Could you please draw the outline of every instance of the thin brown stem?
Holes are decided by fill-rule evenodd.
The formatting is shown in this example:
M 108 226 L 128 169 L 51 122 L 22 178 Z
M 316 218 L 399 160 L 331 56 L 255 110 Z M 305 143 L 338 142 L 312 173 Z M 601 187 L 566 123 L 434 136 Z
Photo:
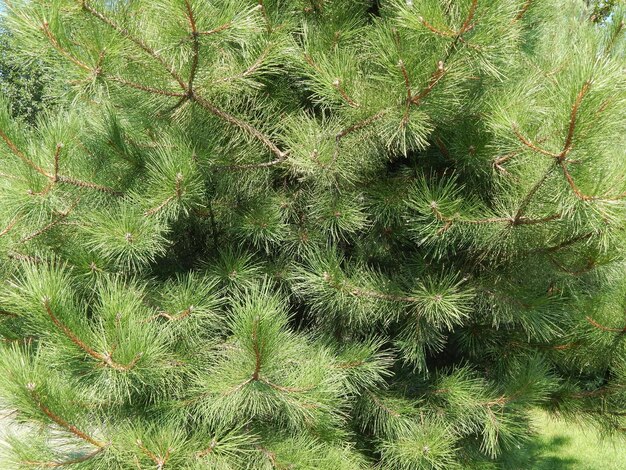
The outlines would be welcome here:
M 39 409 L 52 421 L 61 427 L 83 440 L 101 449 L 107 448 L 107 444 L 96 439 L 71 424 L 61 417 L 57 415 L 45 405 L 43 404 L 41 399 L 35 389 L 35 385 L 30 382 L 27 386 L 27 390 Z
M 212 200 L 208 200 L 208 213 L 210 220 L 211 226 L 211 230 L 213 242 L 213 247 L 216 251 L 219 246 L 218 232 L 217 227 L 215 215 L 213 208 Z
M 46 298 L 44 301 L 44 307 L 49 317 L 55 326 L 74 344 L 94 359 L 118 371 L 128 371 L 134 367 L 141 357 L 140 353 L 128 364 L 120 364 L 114 361 L 111 356 L 111 353 L 101 354 L 93 349 L 82 340 L 68 327 L 59 319 L 55 315 L 50 304 L 50 300 Z
M 626 334 L 626 325 L 622 328 L 615 328 L 607 327 L 597 322 L 592 318 L 590 316 L 586 316 L 585 318 L 589 324 L 590 324 L 596 328 L 606 332 L 610 332 L 622 334 Z
M 281 164 L 285 161 L 285 158 L 278 158 L 268 162 L 259 163 L 241 164 L 218 166 L 214 168 L 215 171 L 234 170 L 242 170 L 255 169 L 266 168 Z
M 463 219 L 457 214 L 453 217 L 448 217 L 441 213 L 436 202 L 432 202 L 430 206 L 433 213 L 437 219 L 445 224 L 444 227 L 440 230 L 440 234 L 446 231 L 455 223 L 475 225 L 498 223 L 505 223 L 513 226 L 518 225 L 532 225 L 550 222 L 561 218 L 561 214 L 553 214 L 540 218 L 535 219 L 522 216 L 517 217 L 492 217 L 480 219 Z
M 123 194 L 119 191 L 107 186 L 101 185 L 91 182 L 81 180 L 70 177 L 59 175 L 57 179 L 58 183 L 61 183 L 71 185 L 78 187 L 87 189 L 91 189 L 118 197 Z
M 369 395 L 376 405 L 392 416 L 397 418 L 401 416 L 398 412 L 392 409 L 387 406 L 372 392 L 368 390 L 367 389 L 367 394 Z
M 56 468 L 73 465 L 87 461 L 104 451 L 105 447 L 103 447 L 83 456 L 68 460 L 60 462 L 52 462 L 30 461 L 23 461 L 19 463 L 33 466 L 47 468 Z
M 176 197 L 173 195 L 167 198 L 161 203 L 157 206 L 144 212 L 144 216 L 151 216 L 159 212 L 171 202 Z
M 60 223 L 64 220 L 79 203 L 79 198 L 67 209 L 59 214 L 57 218 L 40 229 L 32 233 L 21 239 L 20 243 L 25 243 L 37 237 L 46 232 Z
M 259 319 L 255 318 L 253 326 L 252 337 L 254 356 L 255 354 L 255 368 L 251 380 L 255 381 L 259 381 L 261 367 L 262 363 L 262 359 L 260 349 L 258 342 L 258 331 Z
M 533 2 L 533 0 L 527 0 L 521 8 L 519 12 L 517 14 L 512 22 L 512 23 L 516 23 L 522 19 L 525 15 Z
M 187 16 L 191 31 L 192 41 L 192 47 L 193 51 L 192 56 L 192 61 L 187 88 L 187 92 L 190 96 L 193 92 L 193 87 L 199 61 L 199 43 L 197 26 L 193 10 L 191 5 L 190 0 L 185 0 L 185 4 Z
M 61 143 L 57 143 L 57 144 L 54 156 L 54 174 L 52 180 L 55 184 L 58 180 L 59 174 L 59 166 L 60 154 L 62 147 L 63 149 L 63 144 Z
M 366 297 L 389 301 L 414 303 L 420 300 L 409 296 L 383 293 L 376 291 L 359 288 L 351 284 L 347 279 L 343 279 L 340 281 L 335 280 L 329 273 L 325 272 L 322 275 L 325 282 L 331 287 L 342 292 L 346 293 L 355 297 Z
M 15 225 L 19 221 L 20 217 L 19 215 L 16 215 L 2 231 L 0 231 L 0 237 L 4 236 L 5 235 L 12 230 Z
M 613 393 L 621 392 L 626 386 L 626 385 L 621 385 L 617 385 L 611 386 L 606 385 L 595 390 L 583 391 L 572 394 L 571 397 L 577 399 L 592 398 L 609 395 Z
M 620 200 L 626 198 L 626 192 L 618 193 L 620 194 L 610 195 L 596 196 L 590 195 L 583 193 L 581 189 L 577 186 L 569 170 L 565 161 L 559 161 L 559 164 L 567 181 L 567 182 L 578 199 L 586 201 L 600 200 L 607 201 L 615 201 Z
M 553 171 L 553 166 L 550 166 L 542 177 L 529 191 L 523 199 L 515 215 L 513 224 L 518 224 L 531 201 L 536 194 L 543 185 Z
M 335 137 L 336 141 L 340 140 L 352 133 L 360 130 L 368 126 L 382 118 L 388 111 L 384 110 L 373 115 L 366 119 L 352 125 L 339 132 Z
M 551 253 L 555 252 L 572 245 L 580 241 L 590 239 L 594 234 L 594 232 L 589 232 L 574 236 L 556 245 L 541 250 L 546 252 Z
M 258 0 L 258 4 L 262 15 L 266 25 L 266 29 L 268 33 L 272 33 L 272 26 L 268 15 L 264 4 L 264 0 Z
M 51 178 L 51 175 L 44 170 L 27 157 L 15 144 L 1 128 L 0 131 L 0 138 L 2 138 L 13 154 L 20 159 L 20 160 L 40 174 L 47 177 L 47 178 Z
M 214 437 L 210 442 L 209 446 L 201 451 L 200 451 L 195 455 L 199 458 L 202 458 L 212 453 L 215 447 L 217 446 L 218 442 Z
M 558 268 L 562 271 L 570 275 L 574 276 L 578 276 L 589 272 L 596 267 L 596 263 L 593 258 L 589 258 L 585 266 L 577 270 L 573 270 L 568 268 L 562 264 L 553 256 L 549 255 L 550 261 Z
M 305 387 L 307 388 L 286 387 L 275 384 L 264 378 L 260 379 L 260 381 L 265 384 L 276 390 L 287 393 L 303 393 L 314 389 L 316 386 Z
M 353 108 L 357 108 L 361 106 L 357 103 L 350 97 L 342 86 L 340 81 L 341 80 L 337 79 L 332 84 L 334 88 L 338 91 L 341 96 L 348 105 Z
M 402 73 L 404 80 L 407 93 L 407 102 L 410 102 L 412 99 L 412 93 L 411 88 L 410 81 L 407 70 L 403 61 L 399 59 L 398 66 Z
M 577 95 L 574 103 L 571 110 L 570 115 L 570 120 L 568 128 L 568 131 L 563 149 L 559 157 L 560 161 L 564 160 L 567 155 L 570 151 L 572 147 L 574 134 L 579 110 L 582 102 L 584 98 L 588 92 L 590 87 L 590 81 L 586 81 L 581 89 Z
M 618 25 L 615 32 L 611 38 L 611 39 L 605 50 L 605 53 L 609 53 L 613 48 L 617 40 L 617 39 L 623 30 L 625 25 L 624 21 L 621 21 Z
M 440 36 L 445 37 L 453 37 L 457 34 L 453 31 L 449 30 L 442 30 L 437 28 L 431 24 L 422 17 L 419 17 L 419 21 L 421 22 L 423 26 L 430 30 L 432 32 Z
M 146 447 L 144 445 L 142 441 L 138 439 L 136 443 L 140 450 L 154 462 L 157 470 L 162 470 L 169 459 L 171 455 L 172 449 L 168 448 L 164 456 L 156 455 Z
M 91 6 L 87 0 L 82 0 L 82 5 L 83 9 L 113 29 L 119 34 L 135 44 L 150 57 L 164 67 L 166 70 L 185 92 L 187 92 L 187 86 L 180 75 L 177 72 L 162 56 L 141 39 L 136 37 L 127 29 L 119 25 L 113 20 Z
M 215 34 L 225 30 L 231 27 L 232 26 L 230 22 L 226 22 L 228 23 L 222 24 L 222 25 L 210 30 L 206 31 L 201 31 L 196 34 L 203 36 L 207 36 Z
M 139 90 L 154 94 L 165 96 L 186 98 L 187 95 L 183 93 L 169 91 L 160 89 L 137 83 L 130 81 L 118 76 L 107 76 L 107 79 L 120 84 Z
M 75 57 L 70 53 L 62 47 L 57 39 L 53 34 L 49 28 L 48 22 L 44 22 L 42 25 L 42 30 L 52 46 L 60 54 L 82 69 L 91 72 L 93 72 L 92 68 L 86 64 Z
M 560 154 L 548 151 L 544 149 L 539 147 L 521 134 L 516 124 L 513 127 L 513 131 L 518 139 L 526 146 L 534 151 L 553 158 L 559 158 Z
M 237 118 L 222 110 L 206 99 L 194 93 L 194 100 L 202 107 L 223 120 L 237 127 L 258 140 L 267 148 L 280 159 L 284 159 L 286 157 L 287 153 L 279 149 L 273 141 L 266 135 L 248 123 Z
M 437 65 L 437 69 L 432 73 L 427 86 L 418 93 L 411 98 L 410 102 L 417 106 L 421 105 L 421 101 L 431 93 L 435 87 L 441 80 L 445 75 L 447 71 L 444 66 L 444 61 L 439 61 Z
M 474 28 L 474 24 L 472 24 L 476 11 L 478 4 L 478 0 L 472 0 L 472 3 L 466 19 L 457 34 L 460 38 L 460 36 Z
M 150 320 L 154 320 L 158 318 L 165 318 L 169 321 L 179 321 L 189 316 L 194 310 L 194 306 L 189 306 L 188 308 L 174 315 L 168 313 L 164 311 L 160 312 L 149 319 Z

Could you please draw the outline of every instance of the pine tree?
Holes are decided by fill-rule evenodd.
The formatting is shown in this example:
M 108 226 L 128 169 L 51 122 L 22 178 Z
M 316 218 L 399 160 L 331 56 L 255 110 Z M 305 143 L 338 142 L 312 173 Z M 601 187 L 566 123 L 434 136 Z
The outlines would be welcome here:
M 0 111 L 0 336 L 0 398 L 29 436 L 7 441 L 4 468 L 165 469 L 420 469 L 497 468 L 497 457 L 532 435 L 529 414 L 534 407 L 617 434 L 626 428 L 626 95 L 624 9 L 618 7 L 604 23 L 589 21 L 593 10 L 582 0 L 5 0 L 7 26 L 18 47 L 14 57 L 25 64 L 40 60 L 58 109 L 40 115 L 34 128 L 11 118 L 7 101 Z

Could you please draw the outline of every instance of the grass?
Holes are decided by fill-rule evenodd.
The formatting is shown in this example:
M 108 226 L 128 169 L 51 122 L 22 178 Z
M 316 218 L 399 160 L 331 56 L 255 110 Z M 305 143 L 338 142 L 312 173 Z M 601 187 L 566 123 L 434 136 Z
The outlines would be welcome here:
M 594 429 L 583 429 L 572 424 L 554 420 L 541 412 L 537 412 L 534 419 L 538 432 L 537 436 L 519 449 L 503 457 L 501 463 L 503 470 L 626 470 L 626 439 L 613 438 L 609 439 L 601 439 Z

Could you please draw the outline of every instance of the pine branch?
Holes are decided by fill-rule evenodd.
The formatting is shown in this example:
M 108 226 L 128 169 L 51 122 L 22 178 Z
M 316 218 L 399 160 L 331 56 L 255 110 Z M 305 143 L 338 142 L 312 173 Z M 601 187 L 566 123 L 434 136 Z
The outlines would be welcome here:
M 563 161 L 572 148 L 575 129 L 579 110 L 583 100 L 590 88 L 590 81 L 586 81 L 577 95 L 571 110 L 568 131 L 563 149 L 558 157 L 561 162 Z
M 594 196 L 583 193 L 576 184 L 567 166 L 568 161 L 566 158 L 573 148 L 573 141 L 580 108 L 583 100 L 589 91 L 591 82 L 586 80 L 577 95 L 571 109 L 568 130 L 561 152 L 557 154 L 541 148 L 534 144 L 520 133 L 515 124 L 513 127 L 514 133 L 523 144 L 536 152 L 552 157 L 560 167 L 570 187 L 578 199 L 589 201 L 598 200 L 611 201 L 615 201 L 626 198 L 626 191 L 615 195 Z
M 118 76 L 107 75 L 106 78 L 114 82 L 139 90 L 154 94 L 165 96 L 184 98 L 188 98 L 186 93 L 173 92 L 152 87 L 130 81 Z
M 54 156 L 54 174 L 51 174 L 36 164 L 24 154 L 6 134 L 0 128 L 0 135 L 7 145 L 13 154 L 19 158 L 23 162 L 32 168 L 38 173 L 50 180 L 50 184 L 42 191 L 42 195 L 47 193 L 55 183 L 61 183 L 73 185 L 79 187 L 91 189 L 117 196 L 121 196 L 120 192 L 112 188 L 86 181 L 79 180 L 74 178 L 58 174 L 59 166 L 60 153 L 63 147 L 62 143 L 57 144 Z
M 136 442 L 136 444 L 146 456 L 148 456 L 155 464 L 157 470 L 162 470 L 169 459 L 171 455 L 172 449 L 170 448 L 167 449 L 165 456 L 160 456 L 155 454 L 145 447 L 142 441 L 139 438 Z
M 353 108 L 358 108 L 361 106 L 350 97 L 342 86 L 341 82 L 338 78 L 334 80 L 332 84 L 334 88 L 338 91 L 341 96 L 348 105 Z
M 613 328 L 607 327 L 597 322 L 592 318 L 589 316 L 584 317 L 587 321 L 589 323 L 596 328 L 606 332 L 620 333 L 618 334 L 622 335 L 626 334 L 626 325 L 622 328 Z
M 374 393 L 369 390 L 366 390 L 366 393 L 371 397 L 375 404 L 385 411 L 387 413 L 392 416 L 397 418 L 401 417 L 401 414 L 394 410 L 386 406 Z
M 428 84 L 425 88 L 411 98 L 410 102 L 418 106 L 420 105 L 421 101 L 431 93 L 435 87 L 445 75 L 447 71 L 444 66 L 444 61 L 439 61 L 437 65 L 437 69 L 432 73 Z
M 201 451 L 200 451 L 195 455 L 199 458 L 202 458 L 212 453 L 215 448 L 217 445 L 217 441 L 214 437 L 210 442 L 209 446 Z
M 244 164 L 224 165 L 214 167 L 214 171 L 235 170 L 239 170 L 258 169 L 271 167 L 283 163 L 286 159 L 287 154 L 284 157 L 273 160 L 268 162 L 258 163 Z
M 593 258 L 589 258 L 585 266 L 578 270 L 573 270 L 569 269 L 563 265 L 552 255 L 548 255 L 551 262 L 558 268 L 562 271 L 570 275 L 575 276 L 579 276 L 588 273 L 596 267 L 596 263 Z
M 335 136 L 336 141 L 342 139 L 348 135 L 357 131 L 361 130 L 382 118 L 387 113 L 386 109 L 373 115 L 366 119 L 356 123 L 341 131 Z
M 5 235 L 12 230 L 15 225 L 19 221 L 20 217 L 19 215 L 16 215 L 2 231 L 0 231 L 0 237 L 4 236 Z
M 63 148 L 63 144 L 61 143 L 57 143 L 57 144 L 54 156 L 54 170 L 53 183 L 58 181 L 59 173 L 59 162 L 61 149 Z
M 257 316 L 254 320 L 253 326 L 252 337 L 253 347 L 255 358 L 255 368 L 252 377 L 252 381 L 258 381 L 260 376 L 261 364 L 261 355 L 259 346 L 258 341 L 258 333 L 259 319 Z
M 49 28 L 48 22 L 44 21 L 42 25 L 42 30 L 52 46 L 58 52 L 63 56 L 82 69 L 92 73 L 95 71 L 89 66 L 75 57 L 69 52 L 62 47 L 57 39 L 53 34 Z
M 548 171 L 544 174 L 542 178 L 533 186 L 523 199 L 513 219 L 513 225 L 519 224 L 526 209 L 535 195 L 543 185 L 552 172 L 554 167 L 549 167 Z
M 333 157 L 333 164 L 335 163 L 339 155 L 340 143 L 342 139 L 348 135 L 361 130 L 378 121 L 387 114 L 387 110 L 382 110 L 375 114 L 344 129 L 335 135 L 335 149 Z
M 41 258 L 37 256 L 27 255 L 21 253 L 15 252 L 10 252 L 7 254 L 7 258 L 19 261 L 26 261 L 30 263 L 37 264 L 41 264 L 44 262 Z
M 615 32 L 611 38 L 607 47 L 605 50 L 605 53 L 609 53 L 613 48 L 619 36 L 622 32 L 624 28 L 625 24 L 622 20 L 617 27 Z
M 468 15 L 465 21 L 458 32 L 457 31 L 457 36 L 461 36 L 474 28 L 474 24 L 472 24 L 476 11 L 478 4 L 478 0 L 473 0 L 469 10 Z
M 421 301 L 418 299 L 413 297 L 401 295 L 388 294 L 376 291 L 364 289 L 358 287 L 352 284 L 346 279 L 339 281 L 334 280 L 328 272 L 323 272 L 322 277 L 327 284 L 331 287 L 342 292 L 349 294 L 355 297 L 366 297 L 389 301 L 414 303 Z
M 272 34 L 272 26 L 264 4 L 264 0 L 258 0 L 258 6 L 260 10 L 266 25 L 266 29 L 268 34 Z
M 186 7 L 187 17 L 191 30 L 193 52 L 192 53 L 192 63 L 187 87 L 187 91 L 189 95 L 193 94 L 194 81 L 199 61 L 199 43 L 197 26 L 193 10 L 191 5 L 190 0 L 185 0 L 184 2 Z
M 25 243 L 37 237 L 46 232 L 60 223 L 64 220 L 79 203 L 80 199 L 78 199 L 66 210 L 61 212 L 57 218 L 57 219 L 51 222 L 45 226 L 38 230 L 26 236 L 20 240 L 21 243 Z
M 243 72 L 237 75 L 228 77 L 221 79 L 222 82 L 229 82 L 237 79 L 244 78 L 252 74 L 260 68 L 263 62 L 268 55 L 272 48 L 272 45 L 270 45 L 265 48 L 253 63 Z
M 29 383 L 26 388 L 30 396 L 35 402 L 37 406 L 48 418 L 61 427 L 83 440 L 99 448 L 102 450 L 109 445 L 96 439 L 69 423 L 64 419 L 56 414 L 45 405 L 43 404 L 41 399 L 35 390 L 37 386 L 33 383 Z
M 224 24 L 211 30 L 198 32 L 197 34 L 203 36 L 207 36 L 215 34 L 225 30 L 231 27 L 233 25 L 229 22 L 228 22 Z
M 574 193 L 579 199 L 587 201 L 599 200 L 608 201 L 615 201 L 620 200 L 626 198 L 626 191 L 615 195 L 608 195 L 596 196 L 590 195 L 583 193 L 580 189 L 576 184 L 572 176 L 567 167 L 566 162 L 560 160 L 559 164 L 569 185 Z
M 554 221 L 561 218 L 561 214 L 556 213 L 545 217 L 534 219 L 522 216 L 504 217 L 494 217 L 479 219 L 462 219 L 458 213 L 453 217 L 447 217 L 439 211 L 437 203 L 433 201 L 430 205 L 432 211 L 437 219 L 445 224 L 438 234 L 440 234 L 448 230 L 455 223 L 460 223 L 464 224 L 477 225 L 499 223 L 505 223 L 513 226 L 520 225 L 531 225 L 544 223 Z
M 158 318 L 165 318 L 169 321 L 179 321 L 184 319 L 188 317 L 194 311 L 195 307 L 192 305 L 184 310 L 173 315 L 168 313 L 169 312 L 162 311 L 155 315 L 150 318 L 149 322 Z
M 556 245 L 549 247 L 536 250 L 538 252 L 553 253 L 558 251 L 564 248 L 566 248 L 580 241 L 586 240 L 590 238 L 594 235 L 594 232 L 587 232 L 587 233 L 576 235 Z
M 610 385 L 606 385 L 601 387 L 594 390 L 578 392 L 570 395 L 573 398 L 580 399 L 591 398 L 602 397 L 616 393 L 619 393 L 626 388 L 626 385 L 618 385 L 620 384 L 614 386 Z
M 541 148 L 525 137 L 520 133 L 518 127 L 514 123 L 513 127 L 513 131 L 518 139 L 526 146 L 534 151 L 550 157 L 556 158 L 560 158 L 560 154 L 554 153 Z
M 457 34 L 454 31 L 450 30 L 442 30 L 437 28 L 431 24 L 422 17 L 420 16 L 418 19 L 425 27 L 434 33 L 440 36 L 445 37 L 453 37 Z
M 1 128 L 0 130 L 0 136 L 4 141 L 14 155 L 18 157 L 21 161 L 28 165 L 38 173 L 48 178 L 51 178 L 51 175 L 44 170 L 27 157 L 24 153 L 20 151 L 18 147 L 15 144 Z
M 151 216 L 159 212 L 165 207 L 173 200 L 176 199 L 174 195 L 167 197 L 162 203 L 161 203 L 157 206 L 144 212 L 145 217 L 146 216 Z
M 162 56 L 141 39 L 136 37 L 130 33 L 130 31 L 116 23 L 116 22 L 91 6 L 88 0 L 81 0 L 82 8 L 96 18 L 136 45 L 150 57 L 161 65 L 179 85 L 187 93 L 187 86 L 178 73 Z
M 142 356 L 140 352 L 129 364 L 119 364 L 113 360 L 109 352 L 102 354 L 94 350 L 77 336 L 74 332 L 58 319 L 52 310 L 50 303 L 50 299 L 46 298 L 44 300 L 44 305 L 46 312 L 53 323 L 69 340 L 94 359 L 115 370 L 123 372 L 126 372 L 130 370 L 135 366 Z
M 23 461 L 19 463 L 33 466 L 47 468 L 55 468 L 74 465 L 85 462 L 96 456 L 105 450 L 105 447 L 103 447 L 83 456 L 68 460 L 60 462 L 53 462 L 31 461 Z
M 66 184 L 86 189 L 92 189 L 96 191 L 112 195 L 118 197 L 122 197 L 123 193 L 110 187 L 102 185 L 65 176 L 58 176 L 57 181 L 60 183 Z
M 134 36 L 126 29 L 122 27 L 99 11 L 89 5 L 88 0 L 82 0 L 82 4 L 84 9 L 119 33 L 121 35 L 137 45 L 147 54 L 163 66 L 170 75 L 174 78 L 181 88 L 188 99 L 196 102 L 203 108 L 216 116 L 233 125 L 239 128 L 262 143 L 267 148 L 279 158 L 285 158 L 288 153 L 281 151 L 273 141 L 266 135 L 248 123 L 239 119 L 216 106 L 208 100 L 194 92 L 191 86 L 184 82 L 178 72 L 162 58 L 162 56 L 149 46 L 142 40 Z M 197 44 L 197 33 L 194 36 L 194 44 Z M 195 77 L 195 70 L 193 73 Z M 195 19 L 194 24 L 195 29 Z
M 533 0 L 527 0 L 522 7 L 515 17 L 512 23 L 516 23 L 520 21 L 525 15 L 529 8 L 533 2 Z
M 275 143 L 266 135 L 248 123 L 237 118 L 222 110 L 206 99 L 195 93 L 193 95 L 194 99 L 200 106 L 229 123 L 237 127 L 258 140 L 267 148 L 280 159 L 285 159 L 288 153 L 279 149 Z
M 456 32 L 449 29 L 443 30 L 437 28 L 428 22 L 421 16 L 417 19 L 428 29 L 439 36 L 446 37 L 450 37 L 454 38 L 452 45 L 452 49 L 461 38 L 462 35 L 472 30 L 475 26 L 472 22 L 474 18 L 478 4 L 478 0 L 472 0 L 472 3 L 468 12 L 468 15 L 461 26 Z

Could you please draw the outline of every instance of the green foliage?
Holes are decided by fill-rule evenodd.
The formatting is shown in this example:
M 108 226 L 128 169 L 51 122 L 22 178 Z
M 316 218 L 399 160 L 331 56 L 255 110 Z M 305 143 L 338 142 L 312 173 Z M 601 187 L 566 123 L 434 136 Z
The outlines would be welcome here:
M 11 46 L 2 57 L 0 123 L 0 397 L 32 439 L 9 438 L 3 453 L 7 468 L 164 469 L 425 469 L 490 468 L 530 437 L 530 411 L 539 406 L 558 416 L 597 426 L 603 433 L 623 434 L 626 403 L 626 236 L 626 94 L 623 7 L 605 2 L 594 9 L 582 0 L 302 0 L 287 2 L 276 0 L 11 0 L 2 17 Z M 30 101 L 41 102 L 56 106 L 41 113 Z
M 47 95 L 47 91 L 51 84 L 39 62 L 25 63 L 19 60 L 14 53 L 16 45 L 12 36 L 6 29 L 0 16 L 0 93 L 5 96 L 9 103 L 10 110 L 13 115 L 31 124 L 35 123 L 37 115 L 50 105 L 52 100 Z

